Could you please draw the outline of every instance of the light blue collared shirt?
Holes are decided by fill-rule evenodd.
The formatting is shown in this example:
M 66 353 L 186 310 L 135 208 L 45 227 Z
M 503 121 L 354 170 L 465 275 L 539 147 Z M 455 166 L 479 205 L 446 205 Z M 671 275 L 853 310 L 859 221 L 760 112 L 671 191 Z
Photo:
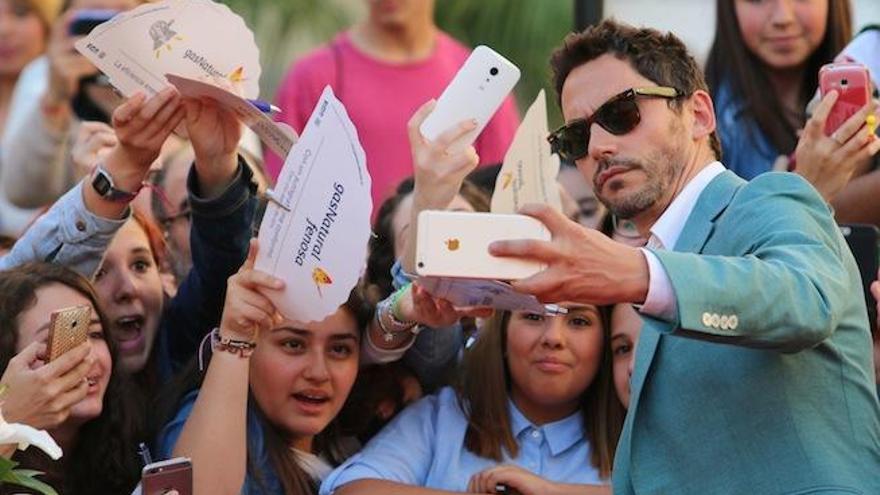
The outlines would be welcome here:
M 466 491 L 469 480 L 474 474 L 498 465 L 497 461 L 480 457 L 467 450 L 464 445 L 467 422 L 453 390 L 447 387 L 407 408 L 387 426 L 361 451 L 331 473 L 321 486 L 320 495 L 328 495 L 341 486 L 359 479 L 378 479 L 443 490 Z M 503 463 L 518 466 L 551 481 L 582 484 L 603 484 L 597 469 L 590 462 L 590 447 L 585 435 L 582 415 L 578 412 L 564 419 L 538 427 L 530 423 L 511 401 L 509 407 L 512 429 L 520 448 L 518 456 L 510 459 L 506 454 Z

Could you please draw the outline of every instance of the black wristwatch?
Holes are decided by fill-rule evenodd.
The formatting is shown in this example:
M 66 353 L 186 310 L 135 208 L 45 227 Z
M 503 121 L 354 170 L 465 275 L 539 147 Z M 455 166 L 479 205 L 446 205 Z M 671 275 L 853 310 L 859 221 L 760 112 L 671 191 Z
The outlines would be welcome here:
M 116 188 L 111 175 L 105 170 L 101 164 L 98 164 L 95 169 L 94 176 L 91 183 L 94 190 L 102 197 L 110 201 L 119 202 L 130 202 L 135 198 L 142 187 L 142 185 L 136 190 L 132 192 L 124 191 Z

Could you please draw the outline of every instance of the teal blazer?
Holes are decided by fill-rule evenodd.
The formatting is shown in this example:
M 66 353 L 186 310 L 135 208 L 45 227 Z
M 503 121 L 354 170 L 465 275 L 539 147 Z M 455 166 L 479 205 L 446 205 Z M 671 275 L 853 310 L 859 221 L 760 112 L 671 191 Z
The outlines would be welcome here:
M 871 340 L 858 268 L 824 201 L 808 183 L 793 173 L 765 173 L 747 183 L 727 170 L 707 185 L 685 225 L 674 251 L 652 250 L 668 274 L 677 304 L 677 321 L 669 322 L 646 318 L 637 347 L 631 385 L 632 397 L 612 470 L 614 494 L 734 494 L 741 495 L 829 493 L 880 495 L 880 409 L 873 380 Z

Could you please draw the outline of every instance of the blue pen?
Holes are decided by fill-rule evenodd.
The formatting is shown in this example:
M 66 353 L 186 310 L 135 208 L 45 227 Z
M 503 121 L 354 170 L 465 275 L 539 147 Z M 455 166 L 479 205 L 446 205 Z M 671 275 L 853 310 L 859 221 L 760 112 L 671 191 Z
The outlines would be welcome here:
M 268 102 L 261 100 L 252 99 L 248 99 L 248 101 L 263 113 L 280 113 L 282 109 Z
M 145 443 L 141 442 L 138 448 L 138 452 L 143 462 L 144 466 L 151 464 L 152 462 L 151 454 L 149 448 Z

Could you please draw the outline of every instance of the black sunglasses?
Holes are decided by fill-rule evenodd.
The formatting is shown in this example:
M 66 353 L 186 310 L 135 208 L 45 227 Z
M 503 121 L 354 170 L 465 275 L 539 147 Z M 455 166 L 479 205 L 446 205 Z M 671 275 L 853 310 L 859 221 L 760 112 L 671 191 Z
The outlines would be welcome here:
M 623 135 L 633 130 L 640 122 L 641 118 L 636 97 L 658 97 L 672 99 L 680 97 L 683 93 L 672 87 L 656 86 L 658 87 L 631 88 L 611 98 L 599 107 L 589 118 L 573 120 L 554 131 L 547 138 L 551 146 L 551 151 L 558 154 L 562 159 L 573 161 L 585 157 L 588 152 L 591 126 L 594 122 L 613 135 Z

